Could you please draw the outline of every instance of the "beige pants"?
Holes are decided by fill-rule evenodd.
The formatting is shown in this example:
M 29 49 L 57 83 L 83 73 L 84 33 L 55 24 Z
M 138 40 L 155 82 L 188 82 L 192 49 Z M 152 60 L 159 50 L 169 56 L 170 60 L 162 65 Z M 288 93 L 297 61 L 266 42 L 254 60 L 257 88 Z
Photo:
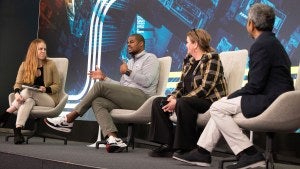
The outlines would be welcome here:
M 249 138 L 244 134 L 242 130 L 235 122 L 232 117 L 234 114 L 242 113 L 241 108 L 241 96 L 232 99 L 228 99 L 225 97 L 213 103 L 209 110 L 211 115 L 211 117 L 207 124 L 198 141 L 197 145 L 204 148 L 210 152 L 213 150 L 216 145 L 222 134 L 228 144 L 234 153 L 235 155 L 247 148 L 253 145 Z
M 48 94 L 35 91 L 28 89 L 23 89 L 20 94 L 24 99 L 25 101 L 22 103 L 20 103 L 15 100 L 13 101 L 12 105 L 13 105 L 17 108 L 18 108 L 16 115 L 17 115 L 16 123 L 16 127 L 24 127 L 25 124 L 34 105 L 39 106 L 51 107 L 55 107 L 55 103 L 51 97 Z

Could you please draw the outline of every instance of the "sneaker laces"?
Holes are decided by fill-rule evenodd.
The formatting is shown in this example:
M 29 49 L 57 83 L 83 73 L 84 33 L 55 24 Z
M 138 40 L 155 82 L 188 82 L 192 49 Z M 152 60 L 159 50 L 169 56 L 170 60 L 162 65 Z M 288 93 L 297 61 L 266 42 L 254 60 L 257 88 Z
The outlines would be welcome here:
M 107 142 L 107 144 L 116 144 L 117 142 L 116 138 L 113 136 L 108 136 L 110 137 L 106 140 Z
M 112 136 L 109 136 L 108 140 L 107 138 L 107 144 L 112 145 L 114 144 L 119 146 L 122 147 L 126 147 L 127 146 L 122 140 L 122 139 Z
M 63 123 L 61 122 L 66 123 L 67 121 L 67 120 L 66 116 L 57 116 L 59 117 L 50 118 L 46 118 L 49 120 L 55 123 Z
M 62 124 L 66 125 L 70 127 L 74 126 L 73 125 L 73 122 L 69 123 L 67 121 L 67 117 L 65 116 L 57 116 L 59 117 L 51 118 L 47 118 L 48 121 L 52 123 L 61 125 Z
M 163 150 L 167 150 L 166 149 L 168 150 L 172 150 L 168 144 L 163 144 L 153 150 L 155 152 L 159 152 Z

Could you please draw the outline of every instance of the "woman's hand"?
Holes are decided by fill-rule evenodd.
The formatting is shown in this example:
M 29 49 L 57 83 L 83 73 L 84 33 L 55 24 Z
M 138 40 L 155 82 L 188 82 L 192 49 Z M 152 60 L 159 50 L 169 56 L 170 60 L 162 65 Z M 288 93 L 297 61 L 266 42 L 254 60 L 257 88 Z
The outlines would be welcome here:
M 43 94 L 44 93 L 46 92 L 46 88 L 44 86 L 40 86 L 39 88 L 39 92 L 40 90 Z
M 177 100 L 176 99 L 174 96 L 171 96 L 166 100 L 170 102 L 161 108 L 164 110 L 162 111 L 167 112 L 174 112 Z
M 15 100 L 19 102 L 23 102 L 24 100 L 24 99 L 19 93 L 15 93 L 14 97 L 15 95 Z

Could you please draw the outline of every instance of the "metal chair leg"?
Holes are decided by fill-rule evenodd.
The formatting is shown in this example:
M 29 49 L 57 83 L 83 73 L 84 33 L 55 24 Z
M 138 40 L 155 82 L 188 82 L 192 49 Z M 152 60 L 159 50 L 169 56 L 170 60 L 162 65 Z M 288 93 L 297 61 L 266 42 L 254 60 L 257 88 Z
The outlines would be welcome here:
M 274 133 L 269 132 L 267 133 L 266 134 L 266 148 L 265 152 L 266 166 L 267 169 L 274 169 L 274 165 L 273 152 L 273 145 Z
M 128 123 L 128 131 L 126 140 L 127 144 L 127 147 L 131 145 L 133 150 L 134 148 L 134 124 L 130 123 L 129 125 Z

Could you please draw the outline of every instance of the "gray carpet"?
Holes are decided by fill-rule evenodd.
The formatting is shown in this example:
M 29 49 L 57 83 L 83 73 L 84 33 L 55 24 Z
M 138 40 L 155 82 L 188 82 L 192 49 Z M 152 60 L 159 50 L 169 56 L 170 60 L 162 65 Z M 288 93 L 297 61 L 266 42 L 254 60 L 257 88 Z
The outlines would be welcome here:
M 68 145 L 64 145 L 62 141 L 50 139 L 46 139 L 45 144 L 41 138 L 34 138 L 28 142 L 30 144 L 14 145 L 13 142 L 13 137 L 6 143 L 4 136 L 0 136 L 0 152 L 8 153 L 27 156 L 43 159 L 58 161 L 62 161 L 66 163 L 71 163 L 85 166 L 89 166 L 97 168 L 118 169 L 122 168 L 123 169 L 142 168 L 145 169 L 178 169 L 183 168 L 190 169 L 198 167 L 196 166 L 192 166 L 178 161 L 171 158 L 153 158 L 148 156 L 147 153 L 150 149 L 140 148 L 135 148 L 133 151 L 130 147 L 128 152 L 116 153 L 107 153 L 104 148 L 96 149 L 85 146 L 90 143 L 68 141 Z M 213 169 L 218 168 L 217 165 L 218 157 L 213 157 L 212 167 L 206 167 Z
M 102 148 L 98 149 L 87 147 L 86 145 L 91 143 L 75 142 L 69 140 L 67 145 L 64 145 L 62 141 L 50 139 L 46 139 L 45 144 L 41 138 L 34 138 L 29 141 L 29 144 L 15 145 L 14 146 L 12 137 L 8 142 L 5 142 L 5 137 L 0 135 L 0 153 L 9 154 L 16 154 L 22 156 L 26 156 L 33 157 L 37 159 L 43 159 L 52 161 L 56 161 L 71 164 L 76 164 L 80 166 L 88 166 L 96 168 L 119 169 L 130 169 L 134 168 L 141 169 L 194 169 L 199 167 L 186 164 L 178 161 L 171 158 L 153 158 L 148 156 L 147 153 L 150 149 L 140 148 L 135 148 L 133 151 L 130 147 L 128 152 L 116 153 L 107 153 L 105 149 Z M 218 162 L 222 157 L 213 156 L 212 166 L 207 168 L 214 169 L 218 169 Z M 285 165 L 283 166 L 277 165 L 276 168 L 293 169 L 300 168 L 299 166 L 289 166 Z M 11 168 L 16 168 L 13 164 L 9 164 Z

